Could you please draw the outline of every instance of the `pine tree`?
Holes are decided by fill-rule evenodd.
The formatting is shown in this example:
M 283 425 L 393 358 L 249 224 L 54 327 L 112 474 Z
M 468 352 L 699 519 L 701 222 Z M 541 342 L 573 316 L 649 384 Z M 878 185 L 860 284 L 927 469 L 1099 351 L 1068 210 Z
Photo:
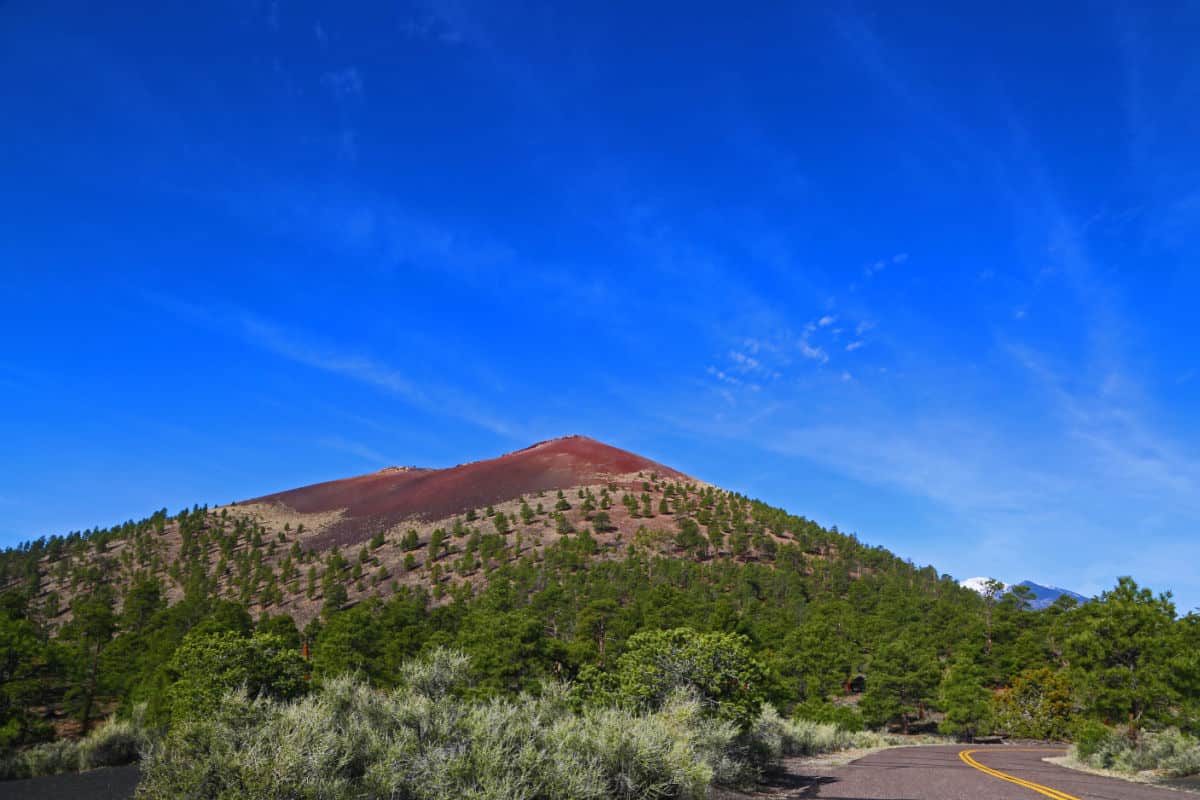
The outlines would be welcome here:
M 401 540 L 401 548 L 405 551 L 411 551 L 420 548 L 420 542 L 418 532 L 414 529 L 409 529 L 404 535 Z
M 939 706 L 946 714 L 938 729 L 943 733 L 971 739 L 980 734 L 990 732 L 991 718 L 991 693 L 984 684 L 984 672 L 968 650 L 963 650 L 956 657 L 943 677 L 939 690 Z
M 939 683 L 939 671 L 935 652 L 913 637 L 905 636 L 883 644 L 870 660 L 865 693 L 859 707 L 868 723 L 882 725 L 899 719 L 905 734 L 914 719 L 923 718 L 926 706 L 932 698 Z
M 1098 602 L 1088 603 L 1073 613 L 1074 634 L 1066 642 L 1065 654 L 1072 667 L 1073 681 L 1086 704 L 1096 715 L 1114 720 L 1127 719 L 1131 738 L 1146 720 L 1169 721 L 1180 698 L 1173 682 L 1172 663 L 1175 654 L 1178 629 L 1175 625 L 1176 612 L 1169 593 L 1156 597 L 1147 589 L 1141 589 L 1130 577 L 1121 577 L 1113 590 L 1103 593 Z

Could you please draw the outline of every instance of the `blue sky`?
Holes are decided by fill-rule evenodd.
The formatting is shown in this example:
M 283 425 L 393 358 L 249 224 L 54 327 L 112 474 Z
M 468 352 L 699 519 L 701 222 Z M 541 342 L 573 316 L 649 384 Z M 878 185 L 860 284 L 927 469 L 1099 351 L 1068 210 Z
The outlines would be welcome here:
M 0 544 L 139 517 L 157 508 L 222 502 L 395 464 L 454 465 L 569 432 L 586 433 L 831 525 L 962 578 L 980 574 L 1101 591 L 1125 573 L 1192 608 L 1200 604 L 1200 385 L 1194 305 L 1200 286 L 1200 64 L 1193 45 L 1200 9 L 1194 4 L 1023 4 L 966 9 L 960 4 L 746 4 L 564 4 L 208 2 L 124 5 L 12 0 L 0 6 L 0 291 Z

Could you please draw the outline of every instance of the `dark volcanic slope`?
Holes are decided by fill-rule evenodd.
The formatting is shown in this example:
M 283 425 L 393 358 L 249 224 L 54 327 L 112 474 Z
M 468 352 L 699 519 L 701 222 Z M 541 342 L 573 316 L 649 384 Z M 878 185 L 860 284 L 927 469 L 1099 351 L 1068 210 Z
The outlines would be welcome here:
M 389 469 L 366 475 L 322 483 L 244 501 L 248 503 L 279 503 L 301 514 L 346 510 L 345 519 L 336 525 L 338 535 L 353 534 L 385 527 L 408 518 L 439 519 L 540 491 L 554 491 L 607 480 L 620 475 L 642 472 L 678 479 L 687 478 L 682 473 L 637 455 L 582 436 L 571 436 L 542 442 L 498 458 L 469 463 L 446 469 Z

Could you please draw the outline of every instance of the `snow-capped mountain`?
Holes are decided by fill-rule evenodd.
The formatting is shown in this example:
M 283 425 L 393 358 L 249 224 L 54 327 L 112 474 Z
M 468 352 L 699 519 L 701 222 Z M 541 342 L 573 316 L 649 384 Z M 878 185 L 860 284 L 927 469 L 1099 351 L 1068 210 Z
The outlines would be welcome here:
M 1026 580 L 1014 585 L 1002 584 L 1006 591 L 1014 586 L 1020 586 L 1026 588 L 1032 593 L 1033 599 L 1030 604 L 1031 609 L 1038 610 L 1050 607 L 1060 596 L 1068 596 L 1080 603 L 1086 602 L 1089 598 L 1070 590 L 1053 586 L 1046 586 Z M 987 582 L 992 579 L 985 577 L 974 577 L 960 581 L 960 585 L 983 595 L 986 591 Z
M 1070 590 L 1054 586 L 1045 586 L 1029 581 L 1023 581 L 1020 585 L 1030 590 L 1034 598 L 1030 605 L 1032 609 L 1038 610 L 1051 606 L 1060 596 L 1069 596 L 1081 604 L 1087 602 L 1090 598 Z
M 982 577 L 975 577 L 960 581 L 960 586 L 971 589 L 982 595 L 986 593 L 988 583 L 992 578 Z M 1002 583 L 1002 588 L 1007 588 L 1007 585 Z

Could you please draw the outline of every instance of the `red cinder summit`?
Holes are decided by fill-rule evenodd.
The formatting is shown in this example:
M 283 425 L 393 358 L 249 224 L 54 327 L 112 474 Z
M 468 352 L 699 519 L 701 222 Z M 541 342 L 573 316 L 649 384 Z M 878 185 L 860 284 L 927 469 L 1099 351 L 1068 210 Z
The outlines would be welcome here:
M 643 457 L 584 436 L 575 435 L 548 440 L 499 457 L 441 469 L 391 467 L 369 474 L 316 484 L 243 501 L 248 504 L 279 504 L 299 514 L 343 511 L 342 519 L 324 534 L 333 540 L 350 541 L 366 529 L 378 529 L 408 518 L 440 519 L 526 495 L 598 483 L 641 472 L 676 479 L 688 479 L 685 474 Z

